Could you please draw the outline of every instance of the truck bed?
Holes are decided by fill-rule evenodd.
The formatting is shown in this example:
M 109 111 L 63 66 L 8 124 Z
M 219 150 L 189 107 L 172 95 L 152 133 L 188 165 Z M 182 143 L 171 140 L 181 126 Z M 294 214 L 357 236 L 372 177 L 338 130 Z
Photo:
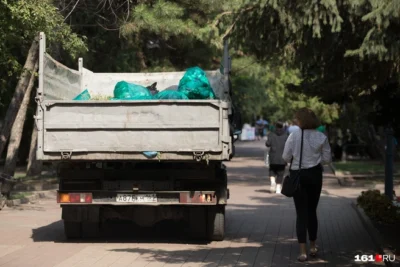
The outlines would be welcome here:
M 38 139 L 37 156 L 39 160 L 49 161 L 70 160 L 178 160 L 229 160 L 232 149 L 232 140 L 229 121 L 230 107 L 226 92 L 228 86 L 226 76 L 217 71 L 206 72 L 211 84 L 219 100 L 157 100 L 135 101 L 75 101 L 71 99 L 87 88 L 91 93 L 111 96 L 116 82 L 123 80 L 146 86 L 156 81 L 160 91 L 178 84 L 184 72 L 154 73 L 94 73 L 84 68 L 82 59 L 79 60 L 79 70 L 70 69 L 53 59 L 45 51 L 44 34 L 41 34 L 39 70 L 39 86 L 37 98 L 38 108 L 35 118 L 38 131 Z M 142 152 L 158 152 L 156 157 L 149 159 Z

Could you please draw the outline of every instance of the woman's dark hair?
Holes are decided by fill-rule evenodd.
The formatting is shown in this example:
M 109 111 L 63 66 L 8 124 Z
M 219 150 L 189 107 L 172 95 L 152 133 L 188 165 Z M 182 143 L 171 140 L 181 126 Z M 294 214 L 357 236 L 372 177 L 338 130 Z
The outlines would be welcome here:
M 297 122 L 298 126 L 302 129 L 315 129 L 320 126 L 320 122 L 316 115 L 311 109 L 307 108 L 300 108 L 295 114 L 295 119 Z
M 283 123 L 281 121 L 277 121 L 276 123 L 275 121 L 275 127 L 280 129 L 283 128 Z

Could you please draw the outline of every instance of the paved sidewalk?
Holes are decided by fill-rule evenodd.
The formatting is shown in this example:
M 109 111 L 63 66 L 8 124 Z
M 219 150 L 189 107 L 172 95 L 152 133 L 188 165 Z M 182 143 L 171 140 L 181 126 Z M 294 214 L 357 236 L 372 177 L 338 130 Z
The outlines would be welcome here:
M 295 213 L 292 199 L 269 193 L 268 174 L 263 162 L 263 142 L 239 143 L 237 150 L 237 157 L 228 164 L 229 184 L 231 196 L 227 210 L 227 236 L 224 241 L 207 244 L 197 243 L 186 239 L 178 224 L 166 224 L 159 228 L 143 229 L 140 235 L 133 237 L 128 234 L 131 230 L 130 225 L 122 224 L 112 225 L 105 230 L 112 234 L 113 238 L 75 242 L 65 242 L 60 210 L 54 199 L 44 200 L 17 208 L 0 211 L 0 266 L 42 266 L 97 266 L 133 266 L 137 267 L 168 266 L 283 266 L 302 266 L 306 264 L 297 263 L 298 247 L 295 232 Z M 373 264 L 355 264 L 354 255 L 375 254 L 376 250 L 370 238 L 350 204 L 357 192 L 339 187 L 335 178 L 326 178 L 324 182 L 323 192 L 319 208 L 319 237 L 320 255 L 307 264 L 312 266 L 372 266 Z

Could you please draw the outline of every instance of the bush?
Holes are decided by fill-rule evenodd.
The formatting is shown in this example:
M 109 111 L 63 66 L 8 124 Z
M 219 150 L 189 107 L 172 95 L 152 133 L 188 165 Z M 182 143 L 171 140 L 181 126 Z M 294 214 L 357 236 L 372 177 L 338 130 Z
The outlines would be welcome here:
M 381 194 L 379 190 L 369 190 L 367 191 L 363 191 L 357 199 L 357 204 L 364 209 L 365 213 L 373 220 L 377 222 L 388 224 L 392 224 L 400 221 L 400 208 L 395 206 L 389 198 L 385 195 Z

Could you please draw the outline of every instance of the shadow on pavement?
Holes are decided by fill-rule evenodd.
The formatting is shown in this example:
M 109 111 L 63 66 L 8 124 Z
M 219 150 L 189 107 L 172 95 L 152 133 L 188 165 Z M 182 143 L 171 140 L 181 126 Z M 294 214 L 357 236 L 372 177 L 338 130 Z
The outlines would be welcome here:
M 63 220 L 58 221 L 53 223 L 36 229 L 33 229 L 31 238 L 36 242 L 76 243 L 165 243 L 206 245 L 210 242 L 199 240 L 189 239 L 187 232 L 182 230 L 186 227 L 182 222 L 165 221 L 161 222 L 152 227 L 141 227 L 129 221 L 107 221 L 101 228 L 101 232 L 97 238 L 84 238 L 67 240 L 64 234 L 64 229 Z
M 122 252 L 137 253 L 143 260 L 147 257 L 163 263 L 178 264 L 186 261 L 203 263 L 203 266 L 214 266 L 219 262 L 221 266 L 231 266 L 231 264 L 237 264 L 249 266 L 295 266 L 296 258 L 299 253 L 295 229 L 295 211 L 292 199 L 272 194 L 256 189 L 250 198 L 252 205 L 234 204 L 227 205 L 226 220 L 226 239 L 222 242 L 218 242 L 208 245 L 208 243 L 189 239 L 183 230 L 184 224 L 169 222 L 164 222 L 154 227 L 148 228 L 142 228 L 127 222 L 114 222 L 106 227 L 104 233 L 97 239 L 85 239 L 68 241 L 64 238 L 62 221 L 58 221 L 48 225 L 33 230 L 32 239 L 36 242 L 77 243 L 122 243 L 122 248 L 106 248 L 113 252 Z M 315 259 L 309 259 L 312 265 L 323 266 L 325 262 L 330 266 L 356 266 L 354 260 L 355 255 L 374 255 L 376 250 L 368 234 L 350 205 L 349 200 L 339 197 L 322 195 L 318 211 L 319 221 L 318 243 L 320 250 L 319 256 Z M 132 247 L 131 243 L 140 244 L 160 244 L 158 249 Z M 187 249 L 174 246 L 168 248 L 168 244 L 189 244 Z

